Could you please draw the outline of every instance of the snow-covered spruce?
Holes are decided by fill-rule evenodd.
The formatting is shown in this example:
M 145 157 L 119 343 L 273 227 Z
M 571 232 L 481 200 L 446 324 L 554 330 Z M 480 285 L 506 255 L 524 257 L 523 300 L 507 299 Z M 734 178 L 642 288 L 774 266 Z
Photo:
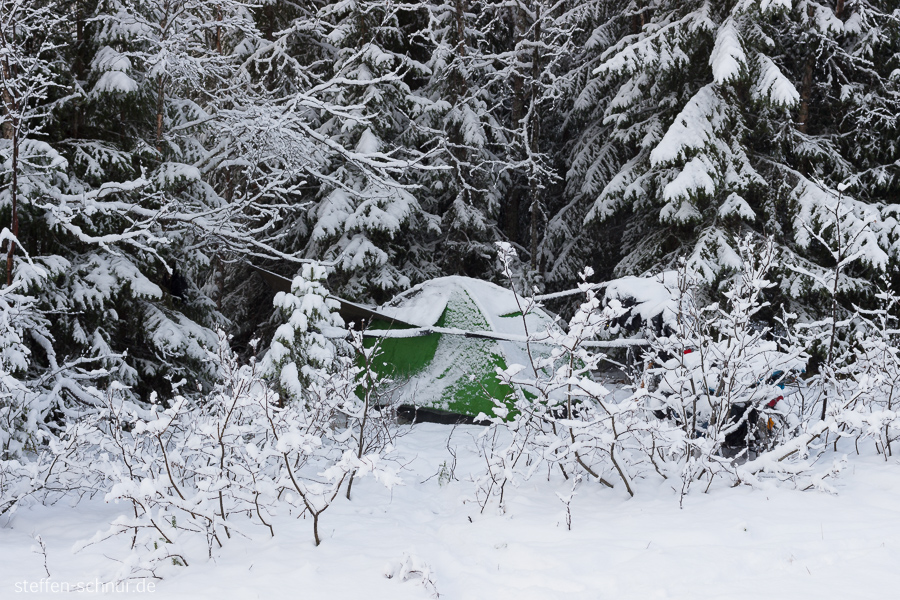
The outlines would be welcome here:
M 579 137 L 568 153 L 568 204 L 552 224 L 564 232 L 556 246 L 553 278 L 572 277 L 581 264 L 572 260 L 593 248 L 604 257 L 603 265 L 617 275 L 640 274 L 651 268 L 672 268 L 682 254 L 706 284 L 713 284 L 740 264 L 734 238 L 749 230 L 773 235 L 780 252 L 820 274 L 829 263 L 806 228 L 824 231 L 833 203 L 844 201 L 847 221 L 869 221 L 873 235 L 866 248 L 866 263 L 883 266 L 882 253 L 895 246 L 896 222 L 892 215 L 896 186 L 896 157 L 883 154 L 898 128 L 895 67 L 891 61 L 896 52 L 898 14 L 888 2 L 695 2 L 631 3 L 627 9 L 604 5 L 585 19 L 586 42 L 570 74 L 573 103 L 566 114 L 571 132 Z M 814 283 L 791 270 L 779 268 L 773 274 L 789 310 L 821 310 Z M 860 263 L 856 294 L 863 295 L 873 270 Z

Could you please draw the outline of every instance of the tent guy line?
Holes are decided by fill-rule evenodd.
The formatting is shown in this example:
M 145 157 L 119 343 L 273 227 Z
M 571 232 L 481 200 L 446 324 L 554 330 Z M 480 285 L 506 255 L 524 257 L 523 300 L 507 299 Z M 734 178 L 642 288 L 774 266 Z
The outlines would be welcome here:
M 434 333 L 452 335 L 460 335 L 464 337 L 526 343 L 549 343 L 549 336 L 540 337 L 479 331 L 470 331 L 457 328 L 450 328 L 433 326 L 394 330 L 390 329 L 384 330 L 363 330 L 363 336 L 373 338 L 409 338 L 429 335 Z M 622 339 L 618 340 L 598 340 L 582 342 L 581 345 L 587 347 L 601 347 L 612 348 L 648 345 L 648 341 L 644 339 Z
M 333 296 L 328 296 L 341 303 L 341 314 L 347 320 L 361 319 L 366 321 L 377 320 L 400 326 L 400 329 L 364 329 L 363 336 L 369 338 L 412 338 L 426 336 L 434 333 L 452 335 L 458 335 L 470 338 L 526 343 L 545 343 L 550 339 L 546 336 L 540 337 L 467 330 L 435 326 L 425 327 L 416 327 L 401 320 L 376 311 L 368 307 Z M 281 275 L 247 262 L 246 264 L 263 276 L 267 284 L 276 291 L 290 292 L 291 280 Z M 646 339 L 620 339 L 618 340 L 597 340 L 582 342 L 582 346 L 597 348 L 621 348 L 649 345 Z M 583 289 L 575 289 L 535 296 L 534 300 L 547 300 L 582 293 Z M 606 286 L 607 282 L 592 285 L 589 289 L 599 289 Z

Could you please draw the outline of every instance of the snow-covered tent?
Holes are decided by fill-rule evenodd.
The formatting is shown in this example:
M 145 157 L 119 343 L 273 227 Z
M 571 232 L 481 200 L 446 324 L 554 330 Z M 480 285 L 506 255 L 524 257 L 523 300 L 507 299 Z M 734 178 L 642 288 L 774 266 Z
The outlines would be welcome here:
M 425 282 L 399 295 L 377 310 L 382 314 L 413 325 L 410 329 L 399 329 L 385 321 L 371 322 L 369 334 L 377 335 L 379 330 L 392 329 L 380 340 L 382 351 L 379 361 L 381 371 L 399 382 L 400 402 L 432 411 L 474 416 L 482 412 L 489 415 L 494 406 L 491 398 L 506 398 L 511 391 L 498 381 L 495 370 L 516 363 L 529 365 L 525 340 L 526 334 L 539 334 L 554 326 L 553 317 L 541 310 L 530 312 L 523 320 L 516 296 L 509 290 L 489 282 L 452 275 Z M 540 344 L 532 344 L 532 353 L 542 354 L 548 350 Z
M 498 380 L 495 370 L 515 363 L 529 365 L 529 357 L 524 341 L 528 335 L 540 337 L 547 328 L 556 326 L 551 315 L 540 309 L 530 312 L 523 321 L 519 302 L 512 291 L 489 282 L 458 276 L 450 276 L 427 281 L 400 294 L 382 307 L 367 307 L 338 298 L 340 313 L 346 322 L 366 327 L 367 344 L 381 344 L 381 353 L 376 362 L 376 370 L 396 383 L 399 403 L 430 411 L 432 420 L 444 412 L 451 421 L 459 415 L 474 417 L 481 413 L 492 414 L 493 399 L 506 399 L 512 391 Z M 289 291 L 291 283 L 289 279 L 254 266 L 275 291 Z M 549 348 L 539 343 L 531 343 L 534 358 L 547 352 Z

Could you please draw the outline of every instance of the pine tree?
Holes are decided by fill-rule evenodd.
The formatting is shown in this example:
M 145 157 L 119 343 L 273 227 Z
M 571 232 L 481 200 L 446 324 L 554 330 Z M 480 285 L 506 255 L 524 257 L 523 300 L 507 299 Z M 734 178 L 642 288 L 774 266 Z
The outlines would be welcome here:
M 280 292 L 276 295 L 275 304 L 282 314 L 284 322 L 276 331 L 263 366 L 264 372 L 279 382 L 282 396 L 288 401 L 303 402 L 315 373 L 336 371 L 339 357 L 348 355 L 351 351 L 345 339 L 348 334 L 343 321 L 338 313 L 339 303 L 331 296 L 323 284 L 327 271 L 319 265 L 303 265 L 301 273 L 293 280 L 290 293 Z
M 55 136 L 66 154 L 68 185 L 54 196 L 55 206 L 45 207 L 52 214 L 53 244 L 46 249 L 66 262 L 65 274 L 48 293 L 58 300 L 65 297 L 71 304 L 61 306 L 59 345 L 68 351 L 108 355 L 128 353 L 115 363 L 116 378 L 134 387 L 143 397 L 173 376 L 204 380 L 207 349 L 214 347 L 216 338 L 210 328 L 217 319 L 211 298 L 198 288 L 216 245 L 240 239 L 240 208 L 229 206 L 216 187 L 216 169 L 222 158 L 209 124 L 227 104 L 242 50 L 232 52 L 253 29 L 248 15 L 241 5 L 187 0 L 148 3 L 129 1 L 81 5 L 73 48 L 78 64 L 71 80 L 61 82 L 74 92 L 63 97 L 55 114 Z
M 624 10 L 618 3 L 601 0 L 582 4 L 575 15 L 574 50 L 572 57 L 559 81 L 563 99 L 558 109 L 562 121 L 558 128 L 561 138 L 567 142 L 557 146 L 558 159 L 565 164 L 565 188 L 551 213 L 547 228 L 548 282 L 567 288 L 586 264 L 594 265 L 601 280 L 613 277 L 612 269 L 621 257 L 618 239 L 624 218 L 613 215 L 601 224 L 594 222 L 585 227 L 585 218 L 592 203 L 623 162 L 623 148 L 613 135 L 614 125 L 605 120 L 605 112 L 615 96 L 607 94 L 606 77 L 593 74 L 605 50 L 631 29 L 640 27 L 641 19 L 646 17 L 645 11 L 633 6 Z
M 883 119 L 883 132 L 896 126 L 897 105 L 896 82 L 889 80 L 889 67 L 863 68 L 873 55 L 889 56 L 893 51 L 890 24 L 897 18 L 863 3 L 848 5 L 839 17 L 833 8 L 816 4 L 742 1 L 713 5 L 701 2 L 635 3 L 597 31 L 609 37 L 597 49 L 598 63 L 579 100 L 582 109 L 596 110 L 595 122 L 576 146 L 571 165 L 570 192 L 591 203 L 585 221 L 596 224 L 626 218 L 620 238 L 623 251 L 614 273 L 636 273 L 671 263 L 677 255 L 686 255 L 691 266 L 710 284 L 738 264 L 732 235 L 745 230 L 774 234 L 787 263 L 801 263 L 807 268 L 828 267 L 806 231 L 818 227 L 837 201 L 851 208 L 847 217 L 857 223 L 871 220 L 875 237 L 866 246 L 869 267 L 884 266 L 893 234 L 882 196 L 848 195 L 856 178 L 879 177 L 882 190 L 890 189 L 897 153 L 886 140 L 844 142 L 869 119 Z M 805 75 L 812 55 L 833 69 L 827 83 L 818 84 Z M 810 290 L 809 280 L 799 281 L 789 273 L 782 273 L 782 290 L 797 294 Z M 813 122 L 817 114 L 837 115 L 837 123 Z M 598 135 L 609 135 L 607 143 L 595 143 Z M 844 18 L 852 27 L 835 26 Z M 828 71 L 813 65 L 814 74 Z M 881 155 L 864 149 L 878 147 Z
M 0 234 L 6 253 L 4 286 L 0 303 L 0 434 L 0 460 L 16 459 L 23 451 L 35 449 L 46 432 L 48 417 L 67 417 L 67 400 L 83 401 L 89 399 L 82 386 L 84 382 L 92 383 L 104 373 L 91 356 L 65 355 L 55 347 L 56 328 L 47 310 L 67 310 L 67 298 L 60 298 L 56 306 L 45 304 L 45 292 L 70 264 L 64 257 L 44 255 L 41 237 L 45 224 L 40 217 L 46 197 L 60 194 L 66 183 L 66 160 L 55 145 L 48 143 L 47 125 L 55 103 L 56 75 L 62 67 L 61 40 L 54 36 L 65 20 L 54 3 L 11 1 L 2 3 L 0 17 L 0 205 L 9 225 Z
M 503 23 L 505 38 L 491 58 L 498 64 L 495 75 L 508 85 L 505 97 L 509 104 L 505 122 L 509 132 L 510 148 L 503 167 L 508 172 L 512 182 L 503 205 L 504 231 L 510 240 L 527 248 L 532 284 L 542 285 L 543 274 L 551 257 L 547 254 L 543 240 L 549 215 L 547 198 L 550 188 L 559 178 L 550 150 L 554 149 L 549 136 L 545 131 L 565 89 L 556 82 L 573 50 L 573 35 L 576 30 L 578 10 L 567 3 L 553 3 L 540 0 L 530 0 L 513 3 L 494 2 L 489 8 L 496 22 Z
M 420 153 L 399 143 L 400 136 L 411 126 L 415 104 L 407 80 L 420 74 L 424 68 L 404 51 L 409 40 L 403 26 L 403 7 L 377 0 L 330 4 L 322 7 L 313 21 L 318 42 L 329 49 L 328 59 L 334 81 L 322 94 L 327 104 L 341 109 L 321 113 L 314 132 L 330 150 L 315 177 L 313 202 L 299 231 L 305 257 L 333 263 L 335 291 L 353 298 L 383 300 L 393 293 L 434 274 L 424 240 L 439 229 L 435 218 L 424 211 L 410 185 L 404 182 L 403 171 L 415 165 Z
M 42 136 L 27 143 L 43 156 L 19 167 L 21 201 L 28 203 L 21 226 L 22 254 L 47 273 L 44 282 L 32 284 L 38 313 L 45 315 L 53 335 L 30 331 L 34 373 L 55 372 L 65 357 L 92 357 L 110 371 L 105 379 L 124 382 L 142 397 L 166 389 L 167 379 L 185 377 L 199 384 L 208 380 L 207 350 L 217 343 L 210 326 L 224 320 L 202 283 L 224 253 L 272 252 L 264 234 L 280 210 L 263 191 L 249 183 L 257 168 L 248 149 L 254 142 L 227 135 L 240 123 L 253 120 L 253 101 L 248 99 L 245 59 L 259 37 L 247 8 L 239 3 L 191 1 L 48 4 L 61 27 L 51 27 L 48 91 L 34 105 L 42 117 Z M 264 189 L 290 187 L 273 175 Z M 63 19 L 62 9 L 76 15 L 73 20 Z M 35 42 L 21 43 L 20 47 L 33 49 Z
M 411 134 L 404 138 L 405 142 L 433 153 L 428 165 L 443 168 L 417 172 L 418 194 L 424 206 L 441 220 L 441 230 L 435 240 L 436 265 L 442 272 L 490 278 L 494 274 L 495 254 L 493 243 L 504 235 L 498 222 L 500 205 L 510 178 L 502 170 L 511 136 L 503 124 L 500 97 L 504 87 L 497 79 L 493 64 L 490 60 L 487 36 L 480 30 L 486 23 L 486 2 L 456 0 L 451 3 L 427 2 L 423 4 L 428 16 L 428 25 L 419 34 L 428 53 L 427 82 L 415 92 L 419 108 Z

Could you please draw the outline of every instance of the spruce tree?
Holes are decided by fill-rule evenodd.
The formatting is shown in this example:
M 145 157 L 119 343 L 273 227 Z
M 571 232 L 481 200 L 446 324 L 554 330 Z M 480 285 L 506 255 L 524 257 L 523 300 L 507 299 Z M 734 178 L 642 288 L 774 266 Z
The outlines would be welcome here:
M 747 230 L 775 235 L 784 261 L 818 273 L 830 266 L 809 232 L 823 230 L 826 238 L 836 234 L 824 222 L 838 202 L 846 207 L 844 227 L 868 227 L 855 250 L 865 253 L 864 269 L 885 267 L 895 236 L 889 206 L 898 156 L 896 146 L 886 139 L 896 127 L 900 106 L 887 58 L 896 52 L 896 15 L 867 3 L 827 6 L 809 2 L 794 3 L 745 1 L 724 3 L 682 2 L 635 3 L 596 30 L 607 39 L 596 48 L 597 64 L 578 98 L 576 117 L 591 120 L 571 159 L 570 192 L 587 204 L 586 224 L 625 221 L 618 238 L 622 251 L 613 273 L 634 274 L 671 264 L 680 255 L 710 284 L 737 267 L 734 234 Z M 787 270 L 781 273 L 782 289 L 792 295 L 814 296 L 814 281 Z M 860 186 L 856 182 L 875 178 L 881 186 Z M 874 119 L 881 131 L 873 132 L 865 126 Z M 863 283 L 862 272 L 847 281 Z M 871 59 L 883 57 L 878 67 Z
M 301 231 L 305 257 L 330 263 L 333 267 L 333 290 L 351 298 L 381 301 L 434 273 L 429 267 L 431 259 L 422 243 L 424 237 L 438 229 L 437 220 L 423 209 L 411 186 L 403 182 L 405 170 L 414 166 L 419 153 L 399 143 L 400 136 L 411 126 L 415 104 L 407 79 L 421 74 L 422 66 L 407 55 L 408 37 L 403 25 L 403 7 L 378 0 L 364 0 L 359 2 L 330 4 L 319 9 L 314 24 L 319 43 L 329 49 L 328 67 L 339 84 L 330 86 L 324 95 L 326 102 L 341 109 L 321 114 L 314 133 L 332 150 L 326 156 L 320 171 L 314 174 L 313 196 Z
M 487 3 L 478 1 L 456 0 L 450 3 L 428 1 L 422 4 L 428 15 L 428 25 L 417 35 L 428 53 L 426 83 L 415 91 L 418 108 L 411 133 L 403 138 L 405 142 L 432 153 L 428 164 L 437 169 L 417 171 L 415 179 L 419 186 L 417 193 L 426 209 L 440 219 L 440 232 L 434 237 L 435 265 L 442 273 L 491 278 L 495 273 L 494 242 L 504 234 L 498 221 L 500 208 L 511 178 L 503 170 L 511 136 L 503 123 L 501 95 L 504 86 L 498 79 L 490 57 L 489 38 L 481 31 L 488 21 Z

